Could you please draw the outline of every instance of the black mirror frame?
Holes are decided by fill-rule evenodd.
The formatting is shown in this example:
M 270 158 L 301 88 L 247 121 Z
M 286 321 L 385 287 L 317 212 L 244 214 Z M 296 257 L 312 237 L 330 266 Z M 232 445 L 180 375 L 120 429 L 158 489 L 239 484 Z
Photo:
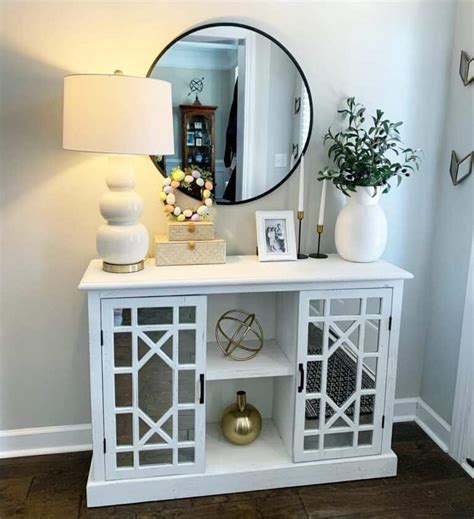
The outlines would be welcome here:
M 227 27 L 225 26 L 236 27 L 251 30 L 267 38 L 283 50 L 296 67 L 301 77 L 307 91 L 310 108 L 310 117 L 308 135 L 300 156 L 288 173 L 282 180 L 267 191 L 252 198 L 231 202 L 233 201 L 216 201 L 216 204 L 224 206 L 227 205 L 236 205 L 253 202 L 271 193 L 276 190 L 289 179 L 298 168 L 302 158 L 308 148 L 311 137 L 313 126 L 313 103 L 311 91 L 306 77 L 301 67 L 289 50 L 272 36 L 260 29 L 250 25 L 236 22 L 216 22 L 197 26 L 182 33 L 174 39 L 160 52 L 151 65 L 147 73 L 146 77 L 150 77 L 155 67 L 163 55 L 176 43 L 185 37 L 200 30 L 217 27 Z M 152 156 L 150 156 L 151 161 L 158 171 L 164 176 L 163 172 L 159 169 L 153 160 Z

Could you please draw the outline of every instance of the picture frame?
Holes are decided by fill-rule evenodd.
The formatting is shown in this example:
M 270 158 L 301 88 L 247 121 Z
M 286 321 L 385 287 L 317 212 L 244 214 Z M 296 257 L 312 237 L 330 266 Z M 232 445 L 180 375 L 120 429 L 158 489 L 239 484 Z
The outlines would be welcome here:
M 294 107 L 294 114 L 298 114 L 300 112 L 301 106 L 301 96 L 295 98 Z
M 199 147 L 202 146 L 202 138 L 198 137 L 200 138 L 196 138 L 195 141 L 195 145 Z
M 296 240 L 294 217 L 293 211 L 283 211 L 256 211 L 256 222 L 258 253 L 259 261 L 294 261 L 297 259 Z
M 201 130 L 202 128 L 202 122 L 198 121 L 194 122 L 194 129 L 197 130 Z
M 195 144 L 194 132 L 190 131 L 188 131 L 186 135 L 186 142 L 187 146 L 194 146 Z

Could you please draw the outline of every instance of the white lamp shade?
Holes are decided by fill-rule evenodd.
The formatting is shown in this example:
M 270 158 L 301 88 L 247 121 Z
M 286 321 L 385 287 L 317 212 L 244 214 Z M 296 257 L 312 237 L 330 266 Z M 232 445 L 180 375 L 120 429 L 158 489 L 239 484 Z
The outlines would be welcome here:
M 155 155 L 174 154 L 171 84 L 160 80 L 115 74 L 105 75 L 97 74 L 67 75 L 64 80 L 63 148 L 70 150 L 124 154 Z

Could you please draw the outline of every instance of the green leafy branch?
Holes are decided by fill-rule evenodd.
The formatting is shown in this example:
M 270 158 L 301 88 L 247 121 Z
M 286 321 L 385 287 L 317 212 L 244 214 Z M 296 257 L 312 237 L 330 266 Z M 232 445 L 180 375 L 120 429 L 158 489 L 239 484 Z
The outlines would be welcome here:
M 367 129 L 362 126 L 366 120 L 366 108 L 361 104 L 356 102 L 354 97 L 349 97 L 346 102 L 347 107 L 337 111 L 348 123 L 347 128 L 334 134 L 330 127 L 324 138 L 324 143 L 330 143 L 327 156 L 333 161 L 333 166 L 325 168 L 318 172 L 318 180 L 329 180 L 348 197 L 358 186 L 383 187 L 383 193 L 388 193 L 391 188 L 390 179 L 397 177 L 397 187 L 404 177 L 408 177 L 414 172 L 419 170 L 421 150 L 404 147 L 401 141 L 399 129 L 403 123 L 399 122 L 393 123 L 384 117 L 384 112 L 378 109 L 375 116 L 371 116 L 373 124 Z M 374 197 L 377 192 L 374 188 Z

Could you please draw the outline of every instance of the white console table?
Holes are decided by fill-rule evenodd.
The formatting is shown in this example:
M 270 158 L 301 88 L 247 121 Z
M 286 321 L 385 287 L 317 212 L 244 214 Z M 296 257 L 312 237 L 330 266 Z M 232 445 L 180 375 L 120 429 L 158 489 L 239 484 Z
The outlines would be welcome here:
M 92 260 L 78 288 L 87 291 L 89 319 L 93 456 L 87 487 L 88 506 L 97 506 L 391 476 L 396 475 L 397 459 L 391 448 L 391 438 L 403 281 L 413 275 L 383 261 L 366 264 L 348 263 L 333 255 L 326 260 L 260 263 L 255 256 L 228 257 L 226 265 L 156 267 L 150 259 L 143 271 L 132 274 L 103 273 L 100 260 Z M 215 323 L 222 313 L 235 307 L 254 312 L 263 325 L 266 340 L 262 351 L 251 361 L 239 362 L 224 358 L 214 341 Z M 225 440 L 218 425 L 223 409 L 233 401 L 236 390 L 245 390 L 249 401 L 259 409 L 264 420 L 261 436 L 249 446 L 236 446 Z

